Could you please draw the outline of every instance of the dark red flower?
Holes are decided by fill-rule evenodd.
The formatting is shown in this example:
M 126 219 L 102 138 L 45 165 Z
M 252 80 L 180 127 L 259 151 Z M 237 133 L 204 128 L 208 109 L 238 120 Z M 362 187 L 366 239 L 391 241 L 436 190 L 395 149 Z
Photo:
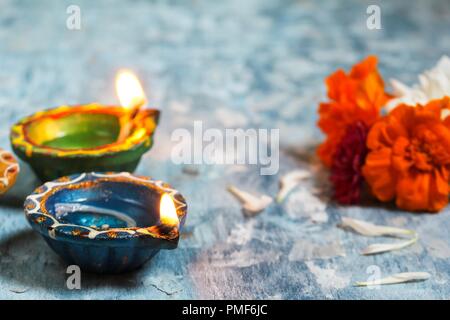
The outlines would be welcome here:
M 364 180 L 362 173 L 362 167 L 364 164 L 368 151 L 366 144 L 366 140 L 369 129 L 361 120 L 347 126 L 345 133 L 339 144 L 337 146 L 336 151 L 333 157 L 332 162 L 330 180 L 332 182 L 334 191 L 334 198 L 338 203 L 345 204 L 354 204 L 359 203 Z

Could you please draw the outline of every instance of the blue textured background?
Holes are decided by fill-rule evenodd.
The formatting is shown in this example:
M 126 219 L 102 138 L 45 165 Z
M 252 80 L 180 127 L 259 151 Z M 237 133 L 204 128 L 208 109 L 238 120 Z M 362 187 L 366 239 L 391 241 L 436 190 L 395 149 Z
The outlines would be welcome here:
M 450 1 L 276 1 L 266 0 L 208 1 L 100 1 L 0 0 L 0 147 L 9 149 L 9 126 L 22 117 L 40 109 L 58 105 L 92 102 L 116 103 L 112 79 L 117 69 L 124 66 L 136 69 L 144 82 L 152 103 L 163 111 L 154 147 L 141 162 L 138 173 L 169 181 L 184 194 L 189 204 L 187 230 L 176 251 L 164 251 L 137 273 L 119 276 L 82 275 L 82 290 L 69 291 L 66 287 L 65 266 L 26 223 L 21 206 L 25 197 L 38 183 L 24 163 L 18 184 L 0 202 L 0 298 L 15 299 L 58 298 L 104 299 L 257 298 L 309 299 L 314 298 L 450 298 L 450 245 L 448 208 L 438 215 L 408 214 L 380 204 L 343 208 L 328 202 L 326 182 L 314 156 L 314 147 L 322 137 L 315 127 L 317 103 L 325 98 L 324 77 L 339 67 L 348 68 L 369 53 L 378 54 L 383 78 L 396 77 L 410 84 L 416 80 L 417 73 L 431 66 L 450 49 Z M 257 168 L 230 166 L 202 166 L 198 176 L 188 174 L 170 161 L 170 132 L 179 127 L 191 128 L 194 120 L 203 120 L 207 126 L 280 128 L 282 152 L 280 174 L 301 167 L 312 171 L 316 177 L 293 192 L 283 205 L 274 205 L 254 219 L 244 219 L 238 204 L 225 190 L 226 185 L 233 184 L 246 190 L 274 195 L 277 191 L 278 176 L 260 177 Z M 341 215 L 418 230 L 421 238 L 418 244 L 398 252 L 368 257 L 358 255 L 359 250 L 375 240 L 342 231 L 335 226 Z M 383 287 L 374 289 L 352 287 L 354 281 L 367 279 L 366 269 L 372 265 L 379 267 L 383 275 L 404 271 L 427 271 L 433 276 L 426 282 Z M 81 6 L 82 30 L 72 32 L 66 28 L 66 8 L 70 3 Z M 382 30 L 369 31 L 366 27 L 366 7 L 375 3 L 381 6 Z

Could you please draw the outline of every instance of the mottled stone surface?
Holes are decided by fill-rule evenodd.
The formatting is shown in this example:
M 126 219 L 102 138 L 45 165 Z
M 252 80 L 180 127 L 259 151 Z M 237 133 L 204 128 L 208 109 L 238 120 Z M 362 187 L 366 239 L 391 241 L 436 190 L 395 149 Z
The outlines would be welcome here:
M 143 159 L 137 173 L 168 181 L 184 194 L 189 204 L 187 227 L 177 250 L 161 252 L 155 259 L 133 274 L 114 276 L 82 275 L 82 290 L 69 291 L 66 287 L 65 266 L 27 224 L 21 207 L 25 196 L 39 184 L 24 163 L 18 183 L 0 202 L 0 298 L 13 299 L 57 298 L 106 299 L 260 298 L 303 299 L 321 298 L 344 299 L 450 298 L 450 229 L 449 208 L 438 215 L 411 214 L 375 203 L 349 208 L 340 207 L 328 202 L 324 174 L 314 157 L 314 147 L 322 137 L 315 126 L 317 104 L 325 96 L 324 77 L 338 67 L 346 68 L 371 52 L 378 55 L 382 74 L 387 79 L 394 76 L 408 83 L 414 82 L 417 73 L 431 66 L 450 49 L 450 7 L 447 1 L 282 1 L 260 0 L 212 1 L 106 1 L 0 0 L 0 147 L 9 149 L 8 132 L 11 125 L 20 118 L 40 109 L 58 105 L 96 101 L 116 103 L 112 79 L 117 68 L 125 66 L 138 70 L 154 105 L 163 111 L 154 147 Z M 192 128 L 193 120 L 202 120 L 207 127 L 280 128 L 282 154 L 279 174 L 301 167 L 311 170 L 315 177 L 295 190 L 282 205 L 272 205 L 256 218 L 244 218 L 237 203 L 226 191 L 226 185 L 232 184 L 250 191 L 276 194 L 278 176 L 261 177 L 256 167 L 200 166 L 198 175 L 192 175 L 170 161 L 171 146 L 170 135 L 175 128 Z M 416 245 L 397 252 L 367 257 L 358 255 L 359 250 L 376 240 L 346 232 L 335 227 L 343 215 L 417 230 L 422 238 Z M 374 290 L 352 287 L 354 281 L 368 279 L 367 267 L 377 265 L 383 275 L 405 271 L 428 271 L 433 277 L 425 282 L 382 287 Z M 381 4 L 382 30 L 369 31 L 366 27 L 366 7 L 375 2 Z M 66 28 L 66 6 L 78 3 L 82 14 L 82 30 L 72 32 Z

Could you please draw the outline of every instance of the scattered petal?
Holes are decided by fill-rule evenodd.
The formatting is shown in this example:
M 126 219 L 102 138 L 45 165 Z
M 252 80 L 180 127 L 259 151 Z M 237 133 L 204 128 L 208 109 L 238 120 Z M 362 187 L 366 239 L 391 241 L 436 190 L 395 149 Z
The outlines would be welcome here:
M 229 186 L 228 191 L 233 195 L 241 202 L 245 215 L 252 216 L 262 211 L 272 203 L 273 199 L 266 195 L 256 196 L 249 193 L 241 190 L 233 186 Z
M 356 282 L 355 285 L 358 286 L 364 286 L 383 285 L 403 283 L 409 282 L 424 281 L 430 278 L 432 276 L 426 272 L 406 272 L 402 273 L 395 274 L 385 278 L 364 282 Z
M 394 243 L 381 243 L 373 244 L 362 250 L 361 255 L 368 255 L 377 254 L 390 251 L 402 249 L 415 243 L 418 239 L 418 235 L 415 231 L 411 230 L 392 227 L 376 225 L 361 220 L 353 219 L 346 217 L 342 217 L 342 221 L 339 227 L 346 229 L 350 229 L 362 235 L 372 237 L 384 236 L 397 237 L 413 237 L 405 241 Z
M 362 235 L 371 237 L 384 236 L 398 237 L 405 236 L 411 236 L 417 234 L 412 230 L 404 229 L 393 227 L 376 225 L 365 221 L 350 218 L 346 217 L 342 217 L 342 221 L 339 227 L 346 229 L 350 229 Z
M 18 289 L 12 288 L 14 289 L 9 289 L 9 291 L 17 294 L 21 294 L 26 292 L 30 289 L 28 288 Z
M 415 236 L 415 237 L 409 240 L 396 243 L 391 243 L 373 244 L 364 249 L 361 253 L 363 255 L 370 255 L 377 254 L 390 251 L 399 250 L 413 244 L 418 240 L 418 236 Z
M 277 203 L 281 203 L 290 192 L 293 189 L 303 180 L 311 177 L 311 173 L 305 170 L 294 170 L 281 177 L 280 182 L 280 189 L 278 194 L 276 198 Z

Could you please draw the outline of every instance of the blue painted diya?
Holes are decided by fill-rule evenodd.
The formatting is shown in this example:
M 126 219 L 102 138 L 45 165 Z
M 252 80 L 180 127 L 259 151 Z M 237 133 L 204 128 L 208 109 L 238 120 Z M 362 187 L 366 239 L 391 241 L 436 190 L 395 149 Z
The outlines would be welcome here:
M 26 217 L 33 229 L 40 233 L 51 248 L 69 264 L 75 264 L 85 271 L 99 273 L 119 273 L 137 269 L 162 249 L 175 249 L 178 244 L 180 231 L 184 224 L 187 211 L 187 205 L 182 195 L 164 182 L 123 172 L 121 173 L 86 173 L 64 177 L 44 184 L 27 197 L 24 205 Z M 168 196 L 172 199 L 173 219 L 172 224 L 167 224 L 160 209 L 161 198 Z

